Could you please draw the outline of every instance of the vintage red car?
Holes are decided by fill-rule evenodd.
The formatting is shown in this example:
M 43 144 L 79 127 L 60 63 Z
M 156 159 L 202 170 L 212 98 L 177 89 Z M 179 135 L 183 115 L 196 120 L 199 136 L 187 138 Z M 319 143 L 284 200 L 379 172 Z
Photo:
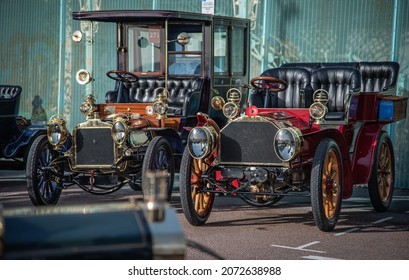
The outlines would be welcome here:
M 219 127 L 207 114 L 197 113 L 198 125 L 190 131 L 187 147 L 183 154 L 180 175 L 180 193 L 183 212 L 189 223 L 196 226 L 205 224 L 208 219 L 217 193 L 238 197 L 256 207 L 271 206 L 287 195 L 308 194 L 311 198 L 312 213 L 317 227 L 324 232 L 333 230 L 339 218 L 342 200 L 351 197 L 354 184 L 367 184 L 372 205 L 378 211 L 386 211 L 391 204 L 394 187 L 395 170 L 393 145 L 386 129 L 386 125 L 406 118 L 407 98 L 395 96 L 393 92 L 398 76 L 399 64 L 395 62 L 362 62 L 358 63 L 299 63 L 283 65 L 278 68 L 270 69 L 251 80 L 252 92 L 247 100 L 248 108 L 240 108 L 241 91 L 237 88 L 227 93 L 227 102 L 216 96 L 211 103 L 222 111 L 231 120 L 223 127 Z
M 114 11 L 83 11 L 73 13 L 73 19 L 80 21 L 82 30 L 73 32 L 73 41 L 84 44 L 89 69 L 82 69 L 77 72 L 76 78 L 79 84 L 84 86 L 85 97 L 80 109 L 86 120 L 75 125 L 72 131 L 67 130 L 65 118 L 58 115 L 50 118 L 47 135 L 36 139 L 28 156 L 27 171 L 27 190 L 34 205 L 56 204 L 64 188 L 75 185 L 92 194 L 108 194 L 116 191 L 127 185 L 136 190 L 142 189 L 142 179 L 148 170 L 167 170 L 169 174 L 167 189 L 168 200 L 173 190 L 174 173 L 178 171 L 188 132 L 184 127 L 196 125 L 196 112 L 206 112 L 222 123 L 226 120 L 221 113 L 210 108 L 210 100 L 215 95 L 224 96 L 229 87 L 248 82 L 249 40 L 250 20 L 244 19 L 174 11 L 157 11 L 118 10 Z M 117 50 L 113 58 L 117 63 L 117 69 L 105 69 L 106 77 L 115 80 L 115 85 L 105 93 L 105 103 L 99 104 L 95 101 L 94 88 L 95 71 L 104 71 L 98 64 L 93 46 L 100 43 L 98 36 L 94 36 L 95 26 L 102 23 L 115 25 L 117 32 L 110 34 L 115 39 L 110 47 Z

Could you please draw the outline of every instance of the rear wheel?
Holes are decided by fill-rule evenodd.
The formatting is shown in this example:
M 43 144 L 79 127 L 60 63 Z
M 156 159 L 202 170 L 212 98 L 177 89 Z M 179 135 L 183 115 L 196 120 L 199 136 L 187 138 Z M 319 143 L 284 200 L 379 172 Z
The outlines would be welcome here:
M 311 202 L 314 219 L 317 226 L 320 230 L 327 232 L 333 230 L 338 220 L 340 212 L 343 186 L 343 170 L 340 151 L 338 146 L 332 139 L 325 139 L 319 144 L 315 154 L 313 164 L 311 175 Z
M 34 205 L 55 205 L 59 200 L 62 190 L 62 184 L 63 168 L 62 164 L 54 164 L 53 162 L 59 155 L 48 141 L 46 135 L 41 135 L 34 141 L 28 154 L 26 167 L 27 185 L 27 189 L 31 200 Z
M 203 180 L 202 176 L 210 167 L 210 159 L 196 159 L 191 156 L 187 148 L 186 148 L 182 156 L 180 175 L 180 195 L 182 208 L 186 218 L 191 225 L 199 226 L 205 224 L 211 212 L 214 201 L 214 193 L 205 192 L 204 189 L 209 183 Z
M 371 202 L 373 206 L 376 211 L 383 212 L 387 210 L 391 205 L 394 187 L 395 170 L 394 161 L 394 152 L 391 140 L 386 132 L 382 131 L 377 144 L 375 152 L 375 156 L 370 179 L 368 183 L 368 189 Z
M 175 171 L 173 154 L 172 149 L 167 139 L 161 136 L 157 136 L 150 142 L 147 148 L 143 163 L 142 172 L 144 179 L 148 171 L 167 170 L 169 176 L 167 180 L 167 199 L 169 202 L 173 190 L 174 176 Z

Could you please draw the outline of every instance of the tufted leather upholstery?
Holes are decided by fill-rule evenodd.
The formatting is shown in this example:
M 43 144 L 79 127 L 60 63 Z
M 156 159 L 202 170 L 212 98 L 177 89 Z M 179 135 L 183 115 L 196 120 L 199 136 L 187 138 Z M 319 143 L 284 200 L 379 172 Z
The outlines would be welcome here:
M 358 69 L 359 63 L 357 62 L 328 62 L 324 63 L 320 63 L 320 68 L 335 67 L 350 67 Z
M 399 69 L 399 64 L 396 62 L 360 62 L 359 67 L 362 77 L 362 81 L 361 92 L 374 92 L 385 91 L 392 88 L 396 86 Z
M 16 86 L 0 85 L 0 135 L 1 133 L 0 142 L 0 149 L 3 149 L 3 145 L 7 144 L 12 140 L 13 140 L 21 134 L 17 126 L 16 121 L 16 117 L 18 113 L 19 107 L 19 101 L 22 89 L 20 86 Z M 2 155 L 1 150 L 0 152 L 0 158 Z
M 303 63 L 285 63 L 280 66 L 280 68 L 292 68 L 296 67 L 299 68 L 303 68 L 307 70 L 311 73 L 315 70 L 321 68 L 321 63 L 317 62 L 307 62 Z
M 0 85 L 0 116 L 14 116 L 18 114 L 20 96 L 22 89 L 20 86 L 16 86 Z
M 346 103 L 353 92 L 359 92 L 361 85 L 361 76 L 359 70 L 351 67 L 330 67 L 326 68 L 321 68 L 312 72 L 311 85 L 314 91 L 321 89 L 325 89 L 329 95 L 329 100 L 327 104 L 329 113 L 327 115 L 329 119 L 343 119 L 345 110 Z
M 167 83 L 168 87 L 169 95 L 168 103 L 169 107 L 168 113 L 170 114 L 187 116 L 196 113 L 199 107 L 200 100 L 203 83 L 203 79 L 168 79 Z M 140 78 L 137 82 L 131 83 L 124 83 L 122 88 L 118 87 L 116 91 L 111 91 L 106 94 L 106 102 L 109 103 L 115 102 L 122 103 L 152 103 L 156 101 L 156 89 L 160 87 L 165 87 L 165 80 L 152 78 Z
M 259 93 L 250 94 L 250 104 L 266 108 L 307 108 L 311 105 L 312 97 L 312 89 L 310 85 L 311 79 L 311 75 L 309 71 L 301 68 L 273 68 L 267 70 L 260 75 L 262 76 L 275 77 L 284 81 L 288 84 L 288 88 L 284 91 L 280 92 L 272 92 L 263 96 Z
M 386 91 L 395 87 L 396 86 L 399 69 L 399 65 L 397 62 L 385 61 L 380 62 L 334 62 L 320 63 L 316 62 L 304 63 L 285 63 L 279 67 L 298 67 L 306 69 L 311 72 L 320 68 L 333 67 L 350 67 L 354 68 L 359 69 L 361 76 L 361 92 L 377 92 Z

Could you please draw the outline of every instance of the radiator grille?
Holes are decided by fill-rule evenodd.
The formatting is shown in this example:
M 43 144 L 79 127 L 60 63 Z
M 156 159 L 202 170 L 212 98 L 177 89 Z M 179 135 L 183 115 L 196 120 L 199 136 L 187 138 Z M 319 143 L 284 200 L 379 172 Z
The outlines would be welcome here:
M 75 152 L 76 154 L 76 166 L 108 166 L 112 165 L 115 161 L 114 152 L 114 144 L 113 140 L 111 136 L 111 130 L 108 126 L 108 128 L 78 128 L 75 134 L 76 148 Z
M 266 164 L 271 164 L 282 163 L 277 157 L 274 151 L 274 137 L 278 129 L 272 124 L 268 122 L 232 122 L 222 129 L 221 133 L 220 150 L 220 157 L 221 163 L 243 163 Z

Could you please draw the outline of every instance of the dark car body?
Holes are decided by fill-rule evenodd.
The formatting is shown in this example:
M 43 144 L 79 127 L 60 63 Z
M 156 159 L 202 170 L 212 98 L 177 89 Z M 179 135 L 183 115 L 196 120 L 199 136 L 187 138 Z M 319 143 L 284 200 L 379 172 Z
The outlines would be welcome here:
M 26 160 L 29 149 L 34 140 L 41 135 L 46 135 L 46 126 L 45 125 L 31 123 L 31 120 L 19 115 L 19 106 L 22 90 L 21 86 L 11 85 L 0 85 L 0 159 L 10 159 L 21 162 L 23 167 Z
M 93 95 L 94 69 L 98 69 L 96 60 L 88 64 L 89 69 L 80 69 L 75 77 L 88 94 L 80 108 L 86 120 L 76 125 L 71 133 L 66 127 L 66 121 L 58 115 L 50 120 L 48 131 L 48 141 L 44 138 L 29 155 L 30 167 L 27 173 L 29 194 L 34 204 L 54 204 L 58 202 L 62 189 L 75 184 L 87 192 L 95 194 L 109 194 L 128 184 L 135 190 L 141 190 L 143 178 L 149 170 L 167 170 L 169 174 L 167 192 L 168 200 L 172 193 L 174 174 L 178 169 L 188 133 L 184 128 L 196 125 L 196 112 L 206 112 L 211 115 L 222 125 L 226 120 L 224 116 L 210 107 L 210 99 L 216 95 L 225 96 L 227 90 L 233 85 L 240 85 L 248 82 L 249 20 L 183 12 L 168 11 L 82 11 L 73 13 L 73 19 L 81 21 L 84 36 L 77 30 L 73 35 L 73 40 L 78 42 L 85 40 L 86 53 L 93 59 L 93 44 L 99 43 L 93 32 L 94 23 L 103 22 L 115 24 L 117 28 L 115 49 L 117 68 L 107 72 L 107 76 L 115 81 L 113 88 L 106 91 L 105 103 L 97 104 Z

